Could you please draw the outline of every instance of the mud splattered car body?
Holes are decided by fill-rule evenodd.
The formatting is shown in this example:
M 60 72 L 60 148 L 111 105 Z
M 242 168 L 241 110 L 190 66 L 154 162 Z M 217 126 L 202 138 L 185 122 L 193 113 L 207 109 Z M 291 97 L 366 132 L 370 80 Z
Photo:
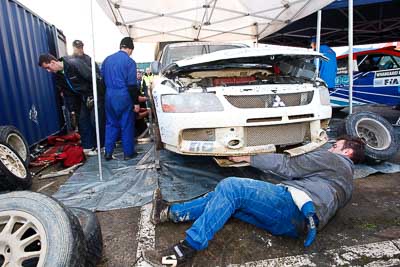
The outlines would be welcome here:
M 189 58 L 172 63 L 162 68 L 158 76 L 153 83 L 152 94 L 156 112 L 162 145 L 169 150 L 181 154 L 214 156 L 245 155 L 272 152 L 290 145 L 298 145 L 288 153 L 299 154 L 317 148 L 327 141 L 324 129 L 331 116 L 331 109 L 328 90 L 323 81 L 315 78 L 314 59 L 324 57 L 316 52 L 303 49 L 289 48 L 283 49 L 264 47 L 266 48 L 243 48 L 224 50 Z

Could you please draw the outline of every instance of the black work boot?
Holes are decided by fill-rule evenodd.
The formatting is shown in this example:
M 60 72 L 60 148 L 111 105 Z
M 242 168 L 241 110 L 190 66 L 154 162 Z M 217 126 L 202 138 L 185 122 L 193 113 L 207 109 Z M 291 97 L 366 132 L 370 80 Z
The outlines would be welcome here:
M 129 155 L 125 155 L 124 158 L 125 161 L 128 160 L 135 158 L 138 154 L 137 152 L 132 153 L 134 154 L 127 156 Z
M 152 206 L 151 215 L 150 219 L 153 224 L 156 225 L 160 223 L 165 222 L 169 220 L 168 215 L 169 210 L 169 206 L 167 202 L 162 199 L 161 189 L 157 187 L 154 191 L 153 193 Z
M 112 153 L 105 153 L 105 157 L 104 155 L 106 161 L 109 161 L 113 159 L 113 157 Z
M 162 251 L 151 250 L 143 252 L 143 257 L 145 261 L 153 266 L 181 266 L 185 264 L 191 265 L 189 263 L 194 256 L 196 252 L 191 246 L 184 240 L 167 249 Z

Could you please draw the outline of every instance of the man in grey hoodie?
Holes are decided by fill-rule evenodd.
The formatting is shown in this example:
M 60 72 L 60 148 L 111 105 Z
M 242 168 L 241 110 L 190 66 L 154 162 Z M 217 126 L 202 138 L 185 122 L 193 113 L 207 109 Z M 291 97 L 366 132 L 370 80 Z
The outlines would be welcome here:
M 216 186 L 215 190 L 199 198 L 182 203 L 169 204 L 163 201 L 159 188 L 154 192 L 151 219 L 154 224 L 166 221 L 180 222 L 185 221 L 194 221 L 193 226 L 186 231 L 186 239 L 165 251 L 149 251 L 144 254 L 146 260 L 154 264 L 161 263 L 174 263 L 178 265 L 190 258 L 199 250 L 205 249 L 217 231 L 221 229 L 230 217 L 234 217 L 266 230 L 275 235 L 283 235 L 297 238 L 302 233 L 306 232 L 307 236 L 305 246 L 311 245 L 315 238 L 317 230 L 322 228 L 334 215 L 338 209 L 343 207 L 351 198 L 353 187 L 353 181 L 354 163 L 362 162 L 364 155 L 364 144 L 361 139 L 347 136 L 343 136 L 337 139 L 336 143 L 328 150 L 318 150 L 298 156 L 293 157 L 283 154 L 266 154 L 253 156 L 229 157 L 232 162 L 248 162 L 255 168 L 273 173 L 281 178 L 278 184 L 245 178 L 230 177 L 223 180 Z

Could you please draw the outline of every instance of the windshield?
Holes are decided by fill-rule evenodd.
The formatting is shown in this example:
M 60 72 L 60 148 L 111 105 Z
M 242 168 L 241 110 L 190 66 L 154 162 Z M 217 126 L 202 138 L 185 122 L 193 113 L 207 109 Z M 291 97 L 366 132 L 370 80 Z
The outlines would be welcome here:
M 215 52 L 221 50 L 240 48 L 244 45 L 225 44 L 225 45 L 218 44 L 212 45 L 214 44 L 206 44 L 204 45 L 195 45 L 175 46 L 177 47 L 170 46 L 166 48 L 162 56 L 161 60 L 162 68 L 174 62 L 187 58 L 199 55 Z

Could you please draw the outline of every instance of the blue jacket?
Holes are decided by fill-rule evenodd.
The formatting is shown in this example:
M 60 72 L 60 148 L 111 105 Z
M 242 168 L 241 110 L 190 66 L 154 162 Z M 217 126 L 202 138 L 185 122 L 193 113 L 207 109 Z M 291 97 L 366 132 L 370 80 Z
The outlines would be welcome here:
M 137 85 L 136 69 L 136 65 L 135 61 L 131 58 L 129 56 L 125 51 L 119 51 L 111 55 L 106 58 L 102 65 L 102 75 L 108 92 L 109 91 L 117 91 L 121 95 L 125 93 L 128 94 L 128 86 L 133 86 Z
M 337 65 L 336 54 L 329 46 L 325 45 L 321 45 L 320 48 L 320 52 L 329 59 L 329 61 L 321 60 L 320 61 L 320 76 L 327 84 L 328 88 L 334 88 L 335 86 L 335 82 L 337 69 Z

